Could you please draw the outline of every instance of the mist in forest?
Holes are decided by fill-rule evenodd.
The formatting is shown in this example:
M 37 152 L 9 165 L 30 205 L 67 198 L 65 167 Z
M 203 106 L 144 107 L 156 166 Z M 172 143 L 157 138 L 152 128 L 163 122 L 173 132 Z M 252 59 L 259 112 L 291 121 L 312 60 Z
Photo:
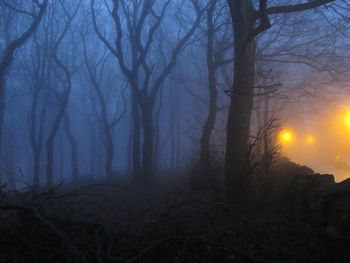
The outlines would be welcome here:
M 131 229 L 139 227 L 146 233 L 152 225 L 162 225 L 169 218 L 165 211 L 176 211 L 185 218 L 226 207 L 242 217 L 280 207 L 286 218 L 320 218 L 313 198 L 307 215 L 289 215 L 299 209 L 291 209 L 298 203 L 291 193 L 312 198 L 319 195 L 302 192 L 321 187 L 347 187 L 350 174 L 350 3 L 346 0 L 50 0 L 0 0 L 0 219 L 10 222 L 8 210 L 18 212 L 19 226 L 34 223 L 37 233 L 46 230 L 63 241 L 66 253 L 57 252 L 59 262 L 68 262 L 66 258 L 77 259 L 71 262 L 165 262 L 160 260 L 139 261 L 131 256 L 145 257 L 166 231 L 162 228 L 158 236 L 135 236 Z M 234 230 L 225 229 L 222 236 L 210 220 L 215 235 L 207 238 L 223 238 L 210 243 L 200 234 L 188 226 L 200 227 L 203 222 L 193 221 L 177 228 L 168 227 L 181 238 L 193 230 L 195 238 L 171 246 L 175 248 L 203 244 L 216 249 L 226 239 L 238 240 Z M 328 230 L 340 229 L 349 214 L 338 207 L 323 211 L 338 211 L 335 216 L 327 216 Z M 277 254 L 253 251 L 242 251 L 236 255 L 243 260 L 278 259 Z M 196 261 L 184 247 L 171 262 L 224 262 L 224 258 Z M 83 253 L 82 244 L 69 235 L 82 237 L 84 224 L 81 219 L 89 219 L 99 225 L 80 240 L 89 244 Z M 25 245 L 3 261 L 24 262 L 25 255 L 34 260 L 38 253 L 28 254 Z M 231 227 L 232 218 L 228 220 L 224 210 L 213 214 L 225 218 L 222 227 Z M 68 230 L 64 220 L 77 221 L 77 232 Z M 182 203 L 180 209 L 164 206 L 168 201 Z M 120 236 L 130 240 L 115 248 Z M 106 211 L 85 205 L 88 203 L 100 204 Z M 253 221 L 258 216 L 248 217 L 253 226 L 266 224 Z M 72 197 L 86 199 L 83 204 L 73 201 Z M 45 262 L 56 262 L 49 252 Z M 341 188 L 341 198 L 350 190 Z M 103 196 L 112 203 L 96 200 Z M 315 245 L 321 251 L 326 251 L 322 245 Z M 16 239 L 16 233 L 7 239 Z M 225 253 L 236 251 L 229 248 Z
M 227 119 L 230 112 L 230 100 L 234 74 L 234 33 L 229 9 L 225 1 L 169 1 L 165 3 L 154 1 L 117 1 L 108 3 L 97 1 L 62 1 L 23 3 L 19 1 L 1 1 L 2 108 L 1 135 L 2 167 L 1 180 L 19 188 L 25 185 L 51 186 L 63 180 L 68 182 L 78 178 L 100 178 L 118 176 L 151 177 L 164 171 L 185 170 L 199 162 L 225 162 Z M 271 17 L 272 28 L 258 36 L 256 51 L 254 105 L 248 114 L 251 120 L 250 135 L 254 136 L 274 117 L 284 125 L 305 126 L 312 130 L 321 129 L 317 118 L 333 111 L 335 106 L 346 105 L 346 87 L 348 80 L 346 14 L 340 13 L 345 8 L 340 6 L 338 11 L 316 9 L 288 15 L 278 14 Z M 291 156 L 302 163 L 305 157 L 295 158 L 299 151 Z

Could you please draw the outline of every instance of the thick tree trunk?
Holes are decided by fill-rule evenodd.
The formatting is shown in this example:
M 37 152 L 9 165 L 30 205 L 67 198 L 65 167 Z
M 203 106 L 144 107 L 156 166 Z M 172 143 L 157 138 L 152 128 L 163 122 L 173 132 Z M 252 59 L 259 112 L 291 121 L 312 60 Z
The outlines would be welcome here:
M 142 174 L 143 180 L 141 180 L 145 183 L 149 183 L 151 180 L 153 176 L 153 172 L 154 144 L 154 129 L 153 118 L 152 114 L 153 110 L 152 105 L 145 105 L 142 110 L 143 136 L 142 162 Z
M 226 196 L 228 200 L 233 201 L 232 199 L 245 193 L 249 177 L 248 171 L 249 166 L 248 162 L 249 154 L 249 140 L 250 122 L 253 106 L 255 71 L 255 60 L 256 46 L 255 39 L 251 35 L 254 30 L 255 24 L 255 13 L 250 2 L 241 0 L 231 4 L 231 10 L 234 21 L 235 54 L 234 69 L 234 78 L 227 125 L 227 137 L 225 165 L 226 187 Z

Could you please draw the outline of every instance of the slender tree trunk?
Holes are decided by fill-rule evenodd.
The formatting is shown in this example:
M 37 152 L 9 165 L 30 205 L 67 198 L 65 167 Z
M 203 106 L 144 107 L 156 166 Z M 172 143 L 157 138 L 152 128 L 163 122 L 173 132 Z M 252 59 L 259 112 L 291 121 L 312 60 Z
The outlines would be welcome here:
M 133 120 L 131 117 L 130 123 L 130 127 L 128 137 L 127 151 L 128 161 L 127 159 L 128 165 L 128 172 L 131 176 L 133 173 L 133 128 L 132 130 L 133 124 Z
M 44 101 L 44 105 L 41 111 L 39 120 L 38 131 L 37 128 L 37 107 L 39 91 L 38 89 L 34 95 L 32 107 L 31 111 L 30 138 L 31 146 L 34 156 L 33 179 L 33 183 L 34 189 L 38 189 L 40 186 L 40 161 L 42 149 L 43 136 L 44 132 L 44 122 L 46 115 L 47 104 L 49 93 L 46 94 Z
M 54 153 L 54 144 L 60 124 L 66 110 L 66 108 L 68 101 L 68 97 L 67 95 L 67 100 L 65 100 L 61 106 L 60 110 L 58 114 L 55 119 L 54 123 L 52 127 L 46 143 L 47 159 L 46 169 L 47 185 L 48 188 L 52 188 L 54 180 L 53 179 L 53 173 Z
M 216 83 L 215 70 L 210 66 L 208 67 L 209 73 L 209 103 L 208 114 L 204 125 L 202 131 L 201 140 L 201 144 L 200 161 L 203 168 L 206 169 L 210 167 L 210 147 L 211 135 L 215 125 L 217 113 L 217 96 L 218 96 L 216 87 Z
M 132 94 L 132 110 L 133 128 L 132 133 L 133 137 L 132 144 L 133 151 L 132 152 L 133 176 L 133 177 L 136 181 L 140 179 L 141 173 L 141 130 L 140 115 L 138 107 L 137 96 L 133 91 Z
M 97 160 L 96 159 L 96 151 L 98 151 L 96 147 L 96 141 L 94 127 L 92 120 L 89 118 L 88 124 L 89 124 L 91 146 L 90 155 L 90 175 L 93 179 L 94 178 L 97 176 L 96 165 Z
M 207 59 L 208 79 L 209 97 L 209 101 L 208 114 L 204 125 L 202 131 L 201 140 L 200 161 L 203 171 L 208 171 L 208 168 L 210 168 L 210 145 L 211 135 L 215 125 L 217 112 L 217 100 L 218 94 L 216 86 L 216 67 L 214 57 L 214 34 L 213 13 L 215 9 L 215 2 L 213 2 L 207 12 L 207 33 L 208 31 L 207 40 Z
M 158 173 L 158 165 L 160 161 L 158 156 L 159 156 L 160 149 L 159 145 L 160 137 L 160 122 L 161 114 L 163 106 L 163 89 L 160 90 L 159 99 L 159 106 L 156 114 L 156 118 L 155 123 L 156 121 L 155 127 L 156 125 L 155 134 L 154 153 L 154 158 L 153 162 L 154 172 L 156 176 Z
M 180 90 L 178 88 L 177 90 L 176 96 L 176 100 L 175 123 L 176 136 L 175 153 L 175 168 L 178 169 L 180 168 L 180 154 L 181 140 L 181 136 L 180 132 L 181 128 L 181 122 L 180 115 L 181 117 L 180 110 L 180 93 L 179 95 Z
M 202 132 L 201 141 L 201 145 L 200 160 L 201 164 L 204 169 L 210 168 L 210 147 L 211 135 L 215 125 L 217 112 L 217 107 L 216 100 L 217 102 L 217 97 L 216 86 L 214 92 L 213 89 L 210 93 L 209 105 L 209 109 L 207 118 L 204 125 Z
M 234 80 L 231 97 L 227 126 L 227 137 L 225 165 L 226 187 L 226 198 L 230 201 L 241 194 L 245 193 L 248 185 L 248 168 L 249 140 L 250 122 L 253 106 L 255 71 L 255 60 L 256 46 L 255 39 L 249 37 L 254 30 L 255 24 L 255 13 L 250 1 L 241 1 L 243 0 L 231 4 L 231 10 L 234 21 L 235 55 L 234 68 Z
M 265 127 L 266 127 L 269 121 L 270 117 L 269 115 L 270 111 L 270 98 L 267 96 L 265 96 L 264 99 L 264 107 L 263 122 Z
M 141 176 L 142 176 L 141 167 L 141 122 L 139 106 L 140 102 L 139 91 L 139 74 L 137 70 L 129 77 L 129 81 L 131 88 L 131 92 L 132 96 L 131 100 L 132 108 L 133 130 L 132 146 L 133 150 L 132 157 L 133 173 L 133 177 L 135 181 L 139 181 Z M 133 71 L 137 66 L 139 50 L 138 49 L 137 42 L 134 35 L 130 38 L 131 44 L 132 66 Z M 137 14 L 134 8 L 133 19 L 133 23 L 135 23 L 135 19 L 137 18 Z
M 38 189 L 40 186 L 40 162 L 42 147 L 43 136 L 44 130 L 44 121 L 46 114 L 48 95 L 46 95 L 44 101 L 44 105 L 40 114 L 39 125 L 37 123 L 37 106 L 38 100 L 39 90 L 36 90 L 33 100 L 30 115 L 30 141 L 32 150 L 34 155 L 33 178 L 33 183 L 34 189 Z
M 173 95 L 175 99 L 173 100 L 172 101 L 172 105 L 173 104 L 171 108 L 172 113 L 170 116 L 170 155 L 170 165 L 172 170 L 174 170 L 176 165 L 175 166 L 176 160 L 176 120 L 178 108 L 177 101 L 177 97 L 174 96 L 174 93 Z
M 105 171 L 107 178 L 112 178 L 113 174 L 113 166 L 114 150 L 114 146 L 110 128 L 108 124 L 109 123 L 104 123 L 105 142 L 106 156 L 105 167 Z
M 33 175 L 33 183 L 34 189 L 38 189 L 40 186 L 40 149 L 39 151 L 38 149 L 34 151 L 34 158 Z
M 62 182 L 65 178 L 64 171 L 64 144 L 63 135 L 64 134 L 60 133 L 59 138 L 59 156 L 60 160 L 59 165 L 59 177 Z
M 256 115 L 256 125 L 257 123 L 256 132 L 256 154 L 259 156 L 261 156 L 262 150 L 263 139 L 261 133 L 264 127 L 263 118 L 262 119 L 261 99 L 259 98 L 257 102 Z
M 68 114 L 66 113 L 64 117 L 64 123 L 66 135 L 68 139 L 71 149 L 71 159 L 72 177 L 73 181 L 77 182 L 78 181 L 80 176 L 79 171 L 78 151 L 77 143 L 71 130 L 71 128 Z
M 54 146 L 54 142 L 55 136 L 50 135 L 47 141 L 46 148 L 47 154 L 46 173 L 46 183 L 48 188 L 52 188 L 53 186 L 53 158 L 54 152 L 53 154 Z
M 2 154 L 3 136 L 3 129 L 5 117 L 6 103 L 6 80 L 4 75 L 1 71 L 0 73 L 0 155 Z
M 265 130 L 268 126 L 271 119 L 270 116 L 270 98 L 267 96 L 265 96 L 264 99 L 264 103 L 263 120 L 263 125 L 265 128 Z M 272 143 L 272 138 L 270 133 L 267 133 L 264 141 L 265 147 L 265 153 L 269 151 L 270 151 L 273 141 Z

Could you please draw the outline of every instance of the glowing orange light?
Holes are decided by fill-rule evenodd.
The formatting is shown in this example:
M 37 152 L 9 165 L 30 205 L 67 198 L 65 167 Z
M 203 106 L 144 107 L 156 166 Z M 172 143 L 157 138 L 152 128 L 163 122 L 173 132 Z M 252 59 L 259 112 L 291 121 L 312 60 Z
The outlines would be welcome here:
M 348 111 L 345 116 L 344 118 L 344 122 L 347 128 L 350 129 L 350 111 Z
M 293 135 L 290 131 L 286 130 L 282 130 L 279 135 L 279 139 L 280 143 L 286 144 L 291 143 L 293 139 Z
M 315 138 L 314 137 L 310 135 L 311 136 L 307 136 L 305 140 L 307 144 L 311 145 L 315 143 Z

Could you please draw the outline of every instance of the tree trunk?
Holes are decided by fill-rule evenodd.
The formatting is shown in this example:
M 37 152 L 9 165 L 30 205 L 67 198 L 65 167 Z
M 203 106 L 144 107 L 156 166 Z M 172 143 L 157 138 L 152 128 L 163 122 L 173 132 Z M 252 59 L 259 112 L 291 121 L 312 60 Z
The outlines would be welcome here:
M 201 142 L 201 147 L 200 160 L 202 168 L 206 169 L 211 167 L 210 166 L 210 147 L 211 135 L 215 125 L 217 112 L 217 107 L 216 100 L 217 96 L 216 87 L 214 88 L 216 92 L 209 92 L 213 95 L 210 95 L 209 104 L 208 114 L 202 131 Z
M 96 142 L 95 133 L 94 131 L 95 127 L 93 122 L 90 117 L 88 120 L 90 135 L 91 146 L 90 155 L 90 175 L 93 179 L 94 178 L 97 176 L 96 165 L 97 160 L 96 159 L 96 152 L 98 151 L 96 146 Z
M 260 97 L 257 102 L 256 111 L 256 151 L 257 156 L 261 156 L 262 150 L 263 139 L 262 136 L 262 132 L 265 126 L 264 125 L 262 115 L 261 102 L 262 102 Z
M 33 176 L 33 183 L 34 189 L 39 189 L 40 185 L 40 150 L 38 149 L 34 151 L 34 159 Z
M 180 127 L 181 129 L 180 116 L 181 116 L 180 111 L 180 100 L 179 89 L 177 89 L 176 101 L 175 122 L 176 135 L 176 139 L 175 162 L 175 168 L 178 169 L 180 168 L 180 154 L 181 140 Z
M 153 176 L 153 169 L 154 147 L 154 127 L 152 114 L 153 110 L 153 106 L 148 104 L 143 107 L 142 113 L 143 133 L 143 138 L 142 161 L 142 177 L 143 177 L 142 181 L 145 183 L 149 183 L 151 180 Z
M 68 101 L 68 97 L 67 95 L 67 100 L 64 101 L 57 116 L 56 117 L 53 125 L 47 140 L 46 146 L 47 156 L 46 172 L 47 180 L 47 187 L 52 189 L 53 185 L 53 164 L 54 158 L 53 160 L 54 154 L 54 143 L 60 124 L 62 119 L 65 112 Z
M 208 171 L 208 168 L 210 168 L 210 143 L 211 135 L 215 125 L 217 112 L 217 97 L 218 97 L 216 85 L 216 68 L 214 58 L 214 34 L 213 13 L 215 9 L 215 4 L 212 4 L 211 8 L 207 12 L 208 35 L 207 46 L 207 59 L 208 79 L 209 97 L 209 101 L 208 114 L 204 125 L 202 130 L 201 143 L 200 161 L 203 171 Z
M 158 166 L 158 165 L 160 162 L 159 158 L 158 158 L 160 150 L 159 143 L 161 137 L 160 134 L 160 124 L 161 114 L 163 106 L 163 93 L 164 89 L 162 89 L 160 90 L 159 99 L 159 105 L 158 109 L 156 113 L 155 127 L 155 133 L 154 152 L 154 158 L 153 163 L 154 173 L 157 177 L 159 167 Z
M 59 156 L 60 160 L 59 165 L 59 177 L 60 181 L 63 181 L 65 179 L 64 164 L 65 166 L 64 157 L 64 144 L 63 135 L 64 134 L 60 133 L 59 138 Z
M 134 181 L 135 180 L 139 180 L 141 175 L 141 152 L 140 148 L 141 144 L 141 138 L 140 140 L 141 134 L 140 115 L 138 107 L 137 96 L 134 91 L 133 93 L 132 91 L 132 113 L 133 125 L 132 136 L 133 134 L 132 145 L 133 150 L 132 154 L 133 174 Z
M 113 165 L 114 151 L 114 147 L 113 140 L 111 134 L 111 130 L 108 123 L 107 122 L 106 115 L 104 119 L 103 117 L 104 124 L 102 125 L 104 126 L 105 140 L 106 159 L 105 164 L 105 173 L 107 178 L 112 178 L 113 174 Z
M 3 136 L 3 129 L 5 117 L 6 103 L 6 82 L 5 75 L 0 72 L 0 155 L 2 154 Z
M 71 156 L 72 174 L 72 178 L 74 182 L 77 182 L 79 179 L 79 170 L 78 151 L 77 144 L 75 139 L 71 130 L 69 118 L 66 112 L 64 119 L 65 129 L 65 130 L 71 149 Z
M 55 136 L 50 136 L 47 141 L 46 148 L 47 154 L 46 173 L 46 182 L 47 188 L 52 188 L 53 186 L 53 158 L 54 142 Z
M 175 170 L 176 166 L 176 119 L 178 110 L 178 106 L 177 103 L 178 97 L 173 94 L 174 99 L 172 100 L 172 104 L 171 109 L 173 114 L 170 115 L 170 134 L 169 138 L 170 142 L 170 166 L 172 170 Z
M 249 141 L 250 122 L 253 106 L 255 71 L 255 60 L 256 46 L 255 39 L 250 36 L 254 30 L 255 24 L 255 13 L 250 1 L 242 1 L 231 3 L 231 12 L 233 17 L 235 46 L 234 78 L 227 125 L 227 137 L 225 165 L 226 189 L 226 196 L 229 201 L 233 201 L 238 196 L 245 193 L 249 178 L 248 169 Z

